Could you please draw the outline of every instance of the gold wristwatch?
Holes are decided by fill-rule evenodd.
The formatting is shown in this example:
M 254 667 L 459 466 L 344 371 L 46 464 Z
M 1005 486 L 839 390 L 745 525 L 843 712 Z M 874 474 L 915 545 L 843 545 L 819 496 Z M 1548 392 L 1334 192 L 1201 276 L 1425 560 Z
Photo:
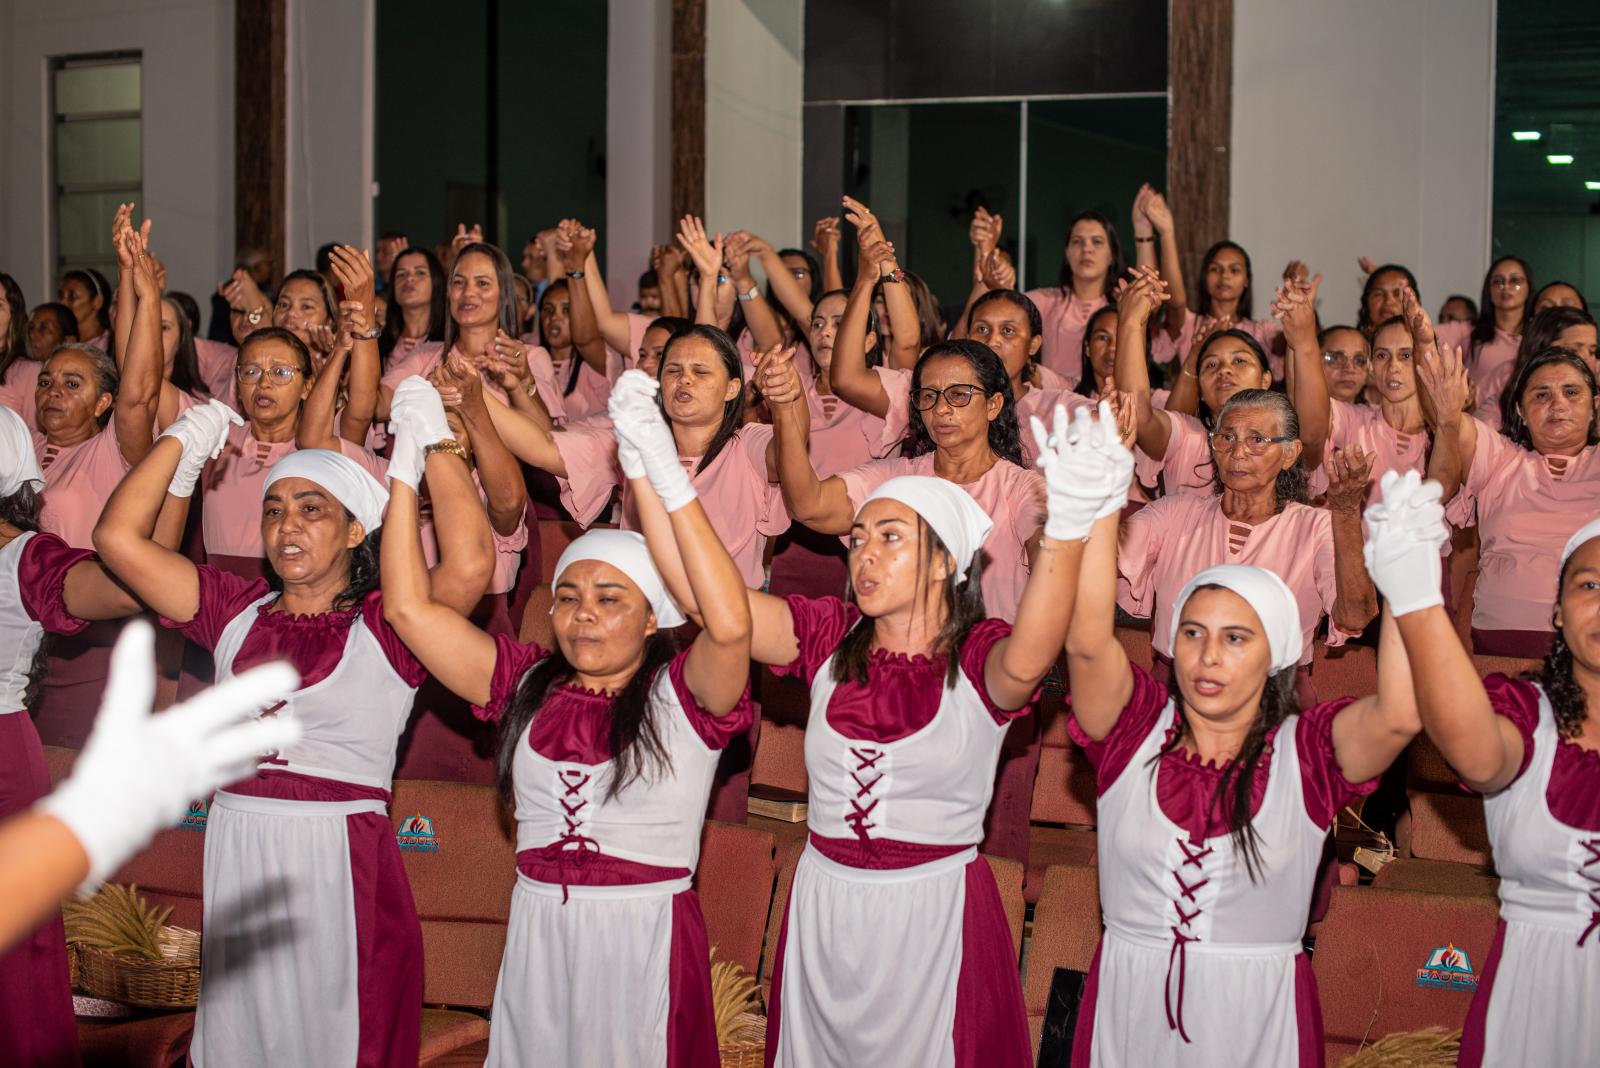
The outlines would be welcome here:
M 464 450 L 458 441 L 453 438 L 449 438 L 429 444 L 424 447 L 424 456 L 442 452 L 453 454 L 464 459 Z

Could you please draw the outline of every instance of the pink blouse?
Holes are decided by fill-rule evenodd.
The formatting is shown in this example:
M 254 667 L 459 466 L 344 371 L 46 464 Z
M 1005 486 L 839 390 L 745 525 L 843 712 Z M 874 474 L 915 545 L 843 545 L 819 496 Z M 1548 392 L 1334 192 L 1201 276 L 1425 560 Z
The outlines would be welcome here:
M 1480 421 L 1497 430 L 1502 428 L 1501 398 L 1510 381 L 1515 365 L 1514 361 L 1502 364 L 1485 376 L 1475 378 L 1478 389 L 1478 403 L 1473 413 Z
M 63 448 L 50 445 L 45 435 L 37 431 L 33 432 L 36 454 L 45 478 L 44 501 L 41 515 L 43 529 L 57 534 L 72 547 L 92 548 L 92 532 L 105 503 L 130 468 L 120 449 L 113 418 L 96 435 L 81 443 Z
M 1028 416 L 1037 414 L 1048 426 L 1052 420 L 1054 404 L 1061 403 L 1067 408 L 1069 415 L 1079 408 L 1087 405 L 1093 410 L 1099 400 L 1078 395 L 1059 375 L 1041 366 L 1041 380 L 1046 385 L 1029 388 L 1015 403 L 1024 458 L 1031 468 L 1039 453 L 1029 428 Z M 910 394 L 913 371 L 880 367 L 874 369 L 890 402 L 884 421 L 884 439 L 898 442 L 904 439 L 910 428 Z M 816 437 L 816 416 L 813 408 L 813 443 Z M 828 477 L 819 467 L 819 477 Z M 817 462 L 813 444 L 813 463 Z
M 23 418 L 25 425 L 31 430 L 35 428 L 35 416 L 36 410 L 35 397 L 38 377 L 44 366 L 42 362 L 23 357 L 16 360 L 5 371 L 4 382 L 0 382 L 0 404 L 11 409 Z
M 998 458 L 992 467 L 975 482 L 961 486 L 995 522 L 983 546 L 981 586 L 988 615 L 1008 622 L 1013 621 L 1030 573 L 1028 545 L 1046 519 L 1045 483 L 1041 473 Z M 868 495 L 887 480 L 903 475 L 936 476 L 932 452 L 913 458 L 889 458 L 870 462 L 840 474 L 853 510 L 859 510 Z
M 801 375 L 810 417 L 809 453 L 820 480 L 869 461 L 892 455 L 899 446 L 906 430 L 902 427 L 898 433 L 892 432 L 886 420 L 851 406 L 835 395 L 824 396 L 817 392 L 814 380 Z
M 1141 484 L 1153 486 L 1160 480 L 1167 496 L 1191 496 L 1210 497 L 1216 494 L 1215 476 L 1208 433 L 1199 419 L 1184 413 L 1168 411 L 1169 437 L 1165 454 L 1159 461 L 1140 450 L 1136 450 L 1136 473 Z
M 1090 317 L 1108 302 L 1101 296 L 1087 302 L 1079 301 L 1070 290 L 1053 286 L 1028 291 L 1025 295 L 1035 303 L 1043 319 L 1043 343 L 1041 354 L 1043 364 L 1056 373 L 1070 386 L 1076 386 L 1082 370 L 1083 337 Z
M 1163 365 L 1173 361 L 1186 359 L 1196 340 L 1195 334 L 1199 328 L 1201 317 L 1192 311 L 1186 314 L 1184 324 L 1175 339 L 1162 329 L 1156 329 L 1151 340 L 1151 356 L 1156 363 Z M 1284 378 L 1284 356 L 1273 351 L 1283 334 L 1281 323 L 1273 319 L 1261 320 L 1243 320 L 1235 326 L 1257 340 L 1266 352 L 1274 379 L 1280 381 Z
M 206 552 L 213 555 L 258 558 L 264 553 L 260 532 L 262 494 L 269 469 L 279 459 L 296 449 L 293 441 L 265 443 L 254 440 L 250 424 L 229 427 L 228 441 L 220 455 L 205 466 L 199 485 L 205 501 L 202 510 L 202 529 Z M 386 479 L 387 462 L 362 447 L 339 439 L 340 451 L 361 465 L 382 482 Z
M 1330 826 L 1336 814 L 1348 803 L 1375 790 L 1378 778 L 1355 784 L 1344 778 L 1330 735 L 1335 717 L 1354 700 L 1347 697 L 1317 704 L 1299 713 L 1300 722 L 1295 732 L 1303 798 L 1308 818 L 1317 826 Z M 1216 802 L 1216 788 L 1232 760 L 1218 764 L 1176 747 L 1162 754 L 1156 769 L 1155 792 L 1160 811 L 1197 841 L 1231 833 L 1230 810 Z M 1147 768 L 1129 768 L 1129 763 L 1162 716 L 1170 699 L 1169 688 L 1138 666 L 1130 664 L 1134 680 L 1133 693 L 1108 736 L 1098 742 L 1090 739 L 1073 715 L 1068 715 L 1067 730 L 1095 769 L 1098 794 L 1102 794 L 1126 771 L 1148 775 Z M 1255 767 L 1251 783 L 1251 813 L 1256 815 L 1266 794 L 1272 762 L 1264 757 Z M 1267 735 L 1268 754 L 1281 725 L 1271 728 Z M 1179 727 L 1174 724 L 1165 741 L 1171 743 Z
M 1137 616 L 1154 616 L 1152 643 L 1154 650 L 1170 658 L 1173 600 L 1190 578 L 1207 567 L 1224 563 L 1252 565 L 1270 570 L 1283 579 L 1297 598 L 1303 634 L 1302 666 L 1312 661 L 1314 635 L 1321 618 L 1332 613 L 1337 596 L 1331 516 L 1326 510 L 1288 501 L 1279 513 L 1254 526 L 1229 520 L 1223 513 L 1220 497 L 1179 496 L 1160 497 L 1125 519 L 1121 528 L 1118 567 L 1128 586 L 1119 588 L 1119 601 L 1125 610 Z M 1350 635 L 1329 619 L 1327 645 L 1341 646 Z
M 1500 367 L 1514 362 L 1520 346 L 1521 336 L 1497 329 L 1493 339 L 1485 343 L 1474 354 L 1471 336 L 1474 326 L 1472 322 L 1451 322 L 1435 324 L 1435 336 L 1440 343 L 1460 347 L 1466 356 L 1468 369 L 1474 381 L 1482 384 L 1488 381 Z
M 491 525 L 491 533 L 495 554 L 494 570 L 485 594 L 492 595 L 507 593 L 514 589 L 523 551 L 528 545 L 528 532 L 524 518 L 519 520 L 517 527 L 510 535 L 503 535 Z M 430 570 L 438 564 L 439 558 L 431 498 L 423 496 L 419 502 L 419 531 L 425 563 Z M 487 496 L 475 469 L 471 474 L 481 500 L 487 509 Z
M 236 374 L 238 351 L 235 346 L 197 336 L 194 340 L 196 351 L 199 376 L 211 397 L 222 400 L 237 409 Z
M 1396 430 L 1387 422 L 1378 408 L 1365 405 L 1356 405 L 1330 398 L 1329 454 L 1332 448 L 1349 449 L 1358 446 L 1374 457 L 1366 503 L 1370 505 L 1381 500 L 1380 479 L 1385 472 L 1414 470 L 1425 474 L 1430 437 L 1427 432 L 1411 434 Z M 1326 460 L 1323 475 L 1326 479 Z
M 779 486 L 768 480 L 766 453 L 774 431 L 768 424 L 748 424 L 739 428 L 705 470 L 695 473 L 701 457 L 681 457 L 713 527 L 729 551 L 748 586 L 759 589 L 765 585 L 765 557 L 768 539 L 786 532 L 791 522 Z M 617 489 L 622 491 L 622 529 L 639 530 L 639 523 L 630 488 L 616 462 L 616 443 L 613 431 L 591 425 L 566 429 L 552 436 L 567 468 L 567 477 L 558 479 L 563 505 L 584 527 L 594 523 Z
M 1552 631 L 1552 605 L 1557 595 L 1560 551 L 1570 536 L 1600 511 L 1600 450 L 1590 445 L 1574 458 L 1546 457 L 1519 446 L 1480 422 L 1472 464 L 1464 474 L 1461 489 L 1447 507 L 1446 516 L 1457 527 L 1471 526 L 1475 515 L 1480 537 L 1480 572 L 1475 593 L 1472 626 L 1480 630 Z
M 741 331 L 735 343 L 743 365 L 744 380 L 747 384 L 753 381 L 753 377 L 756 367 L 755 358 L 756 352 L 754 340 L 748 328 Z M 793 363 L 803 379 L 807 380 L 816 378 L 817 370 L 802 329 L 802 335 L 797 341 Z
M 1546 791 L 1546 800 L 1552 816 L 1562 824 L 1585 831 L 1600 832 L 1600 751 L 1582 747 L 1572 739 L 1560 737 Z M 1539 720 L 1540 687 L 1533 682 L 1496 673 L 1484 679 L 1485 690 L 1496 713 L 1509 719 L 1522 737 L 1524 748 L 1522 764 L 1517 774 L 1518 779 L 1530 766 L 1534 753 L 1535 733 Z

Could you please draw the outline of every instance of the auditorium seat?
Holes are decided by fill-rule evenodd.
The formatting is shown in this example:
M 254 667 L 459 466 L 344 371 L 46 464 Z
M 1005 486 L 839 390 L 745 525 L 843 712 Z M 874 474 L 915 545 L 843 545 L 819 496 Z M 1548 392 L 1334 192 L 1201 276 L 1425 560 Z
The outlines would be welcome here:
M 1151 644 L 1151 632 L 1148 625 L 1140 626 L 1119 625 L 1115 627 L 1115 635 L 1122 644 L 1129 660 L 1147 671 L 1151 670 L 1153 663 L 1153 652 Z
M 1097 869 L 1084 864 L 1052 865 L 1045 873 L 1035 909 L 1024 977 L 1024 998 L 1036 1055 L 1055 970 L 1060 967 L 1088 974 L 1102 932 Z
M 1463 1026 L 1472 991 L 1418 985 L 1419 973 L 1439 951 L 1453 948 L 1465 955 L 1463 980 L 1481 975 L 1496 928 L 1499 906 L 1493 898 L 1416 892 L 1370 887 L 1341 886 L 1335 890 L 1311 959 L 1321 998 L 1328 1064 L 1335 1064 L 1362 1046 L 1392 1033 L 1412 1031 L 1432 1026 L 1457 1029 Z
M 763 669 L 758 668 L 752 671 L 752 687 L 761 711 L 761 727 L 751 771 L 751 786 L 768 786 L 802 795 L 808 791 L 808 779 L 804 759 L 804 730 L 809 715 L 810 695 L 804 683 L 797 679 L 778 677 Z
M 709 940 L 717 958 L 738 963 L 752 975 L 758 974 L 763 942 L 768 923 L 776 870 L 776 842 L 771 834 L 745 826 L 708 820 L 704 827 L 695 884 L 703 911 Z
M 1405 784 L 1408 791 L 1426 791 L 1438 793 L 1460 793 L 1458 778 L 1427 734 L 1422 732 L 1407 747 L 1402 758 L 1405 762 Z
M 1023 894 L 1023 866 L 1013 859 L 987 855 L 983 855 L 991 869 L 1012 936 L 1014 956 L 1020 958 L 1025 917 L 1026 904 Z
M 194 1012 L 178 1012 L 128 1020 L 79 1018 L 77 1028 L 83 1068 L 178 1068 L 186 1063 L 195 1019 Z
M 586 528 L 574 521 L 569 520 L 541 519 L 538 524 L 539 571 L 538 581 L 548 584 L 553 582 L 555 566 L 568 545 L 584 533 Z M 596 524 L 593 526 L 603 528 L 608 524 Z
M 1030 904 L 1038 900 L 1047 868 L 1057 864 L 1092 865 L 1095 856 L 1096 790 L 1093 771 L 1081 749 L 1072 742 L 1066 730 L 1067 708 L 1061 695 L 1047 693 L 1039 708 L 1042 722 L 1040 757 L 1031 801 L 1028 858 L 1024 884 L 1026 899 Z M 1143 650 L 1149 654 L 1147 634 Z M 1143 632 L 1127 628 L 1135 636 Z
M 1462 792 L 1454 794 L 1425 791 L 1409 791 L 1409 812 L 1402 817 L 1397 828 L 1396 845 L 1401 856 L 1454 862 L 1485 868 L 1490 866 L 1490 848 L 1481 797 Z
M 1474 654 L 1472 658 L 1476 669 L 1480 676 L 1486 677 L 1491 674 L 1498 673 L 1504 674 L 1512 678 L 1518 678 L 1527 672 L 1536 672 L 1542 666 L 1542 660 L 1535 658 L 1506 657 Z
M 536 643 L 546 650 L 553 649 L 555 643 L 551 613 L 553 598 L 552 589 L 548 583 L 541 583 L 529 589 L 524 611 L 519 624 L 519 641 L 526 643 Z
M 1377 663 L 1376 650 L 1370 647 L 1350 644 L 1331 649 L 1318 640 L 1315 644 L 1311 677 L 1318 701 L 1328 701 L 1343 697 L 1361 697 L 1377 693 Z
M 805 847 L 804 837 L 779 844 L 777 851 L 777 873 L 764 943 L 760 975 L 764 999 L 769 994 L 777 949 L 789 895 L 799 858 Z

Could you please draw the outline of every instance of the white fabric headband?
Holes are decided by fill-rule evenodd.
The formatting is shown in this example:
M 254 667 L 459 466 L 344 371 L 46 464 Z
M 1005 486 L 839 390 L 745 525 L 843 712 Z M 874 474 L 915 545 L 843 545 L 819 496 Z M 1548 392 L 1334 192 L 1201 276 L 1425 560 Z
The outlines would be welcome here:
M 958 575 L 964 580 L 994 524 L 991 518 L 966 491 L 946 480 L 936 477 L 908 475 L 890 479 L 879 486 L 863 502 L 863 506 L 877 499 L 890 499 L 909 506 L 936 533 L 954 559 Z
M 1272 674 L 1298 665 L 1303 649 L 1303 637 L 1296 598 L 1280 577 L 1271 571 L 1252 566 L 1228 564 L 1210 567 L 1197 574 L 1182 588 L 1172 613 L 1169 646 L 1175 649 L 1183 609 L 1192 592 L 1203 586 L 1216 586 L 1228 589 L 1246 601 L 1259 617 L 1269 642 Z
M 36 488 L 43 488 L 44 478 L 38 463 L 32 435 L 21 417 L 9 408 L 0 405 L 0 497 L 8 497 L 28 483 L 33 483 Z
M 1600 536 L 1600 518 L 1596 518 L 1582 527 L 1569 539 L 1561 553 L 1560 565 L 1563 569 L 1571 556 L 1586 542 Z
M 654 613 L 659 627 L 669 629 L 684 624 L 685 617 L 667 591 L 663 580 L 651 558 L 644 537 L 637 532 L 603 529 L 589 531 L 569 544 L 558 560 L 555 570 L 555 584 L 559 584 L 561 577 L 570 565 L 580 561 L 593 560 L 608 564 L 623 573 L 642 591 Z
M 317 484 L 327 491 L 358 520 L 369 535 L 381 526 L 388 497 L 387 491 L 372 475 L 353 460 L 337 452 L 320 449 L 305 449 L 289 453 L 272 465 L 263 488 L 263 498 L 276 481 L 286 478 L 302 478 Z

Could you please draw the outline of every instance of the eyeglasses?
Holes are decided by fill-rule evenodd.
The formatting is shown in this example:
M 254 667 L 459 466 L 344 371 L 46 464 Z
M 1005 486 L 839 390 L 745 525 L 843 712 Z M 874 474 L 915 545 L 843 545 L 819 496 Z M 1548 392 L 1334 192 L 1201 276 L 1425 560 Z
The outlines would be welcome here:
M 281 366 L 275 366 L 267 368 L 251 365 L 238 368 L 236 373 L 240 380 L 247 383 L 255 383 L 261 380 L 264 373 L 270 374 L 272 380 L 280 384 L 286 384 L 292 380 L 301 373 L 300 369 Z
M 1526 277 L 1516 276 L 1509 277 L 1501 276 L 1493 276 L 1490 282 L 1490 288 L 1520 290 L 1527 285 Z
M 980 386 L 969 384 L 955 384 L 941 389 L 924 387 L 915 391 L 912 398 L 914 406 L 918 411 L 927 411 L 933 409 L 938 403 L 941 396 L 953 407 L 965 407 L 972 401 L 973 397 L 981 393 L 988 395 Z
M 1259 455 L 1265 452 L 1269 445 L 1286 443 L 1296 439 L 1290 436 L 1267 437 L 1255 432 L 1240 436 L 1231 431 L 1217 431 L 1210 434 L 1210 440 L 1213 450 L 1219 452 L 1231 452 L 1236 443 L 1242 442 L 1247 452 L 1252 455 Z
M 1367 355 L 1360 353 L 1349 354 L 1335 350 L 1325 350 L 1322 354 L 1324 365 L 1366 370 L 1370 361 Z

